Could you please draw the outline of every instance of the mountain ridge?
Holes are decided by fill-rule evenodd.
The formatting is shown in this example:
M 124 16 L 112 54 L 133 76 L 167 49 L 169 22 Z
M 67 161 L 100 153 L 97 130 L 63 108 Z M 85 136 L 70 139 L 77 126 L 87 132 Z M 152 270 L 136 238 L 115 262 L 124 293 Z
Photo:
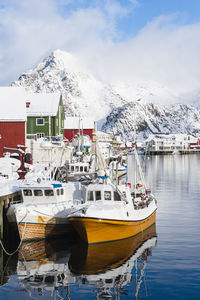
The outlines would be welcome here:
M 59 92 L 62 94 L 66 116 L 74 116 L 93 117 L 99 124 L 98 128 L 108 132 L 114 131 L 117 134 L 121 135 L 122 139 L 133 139 L 136 126 L 138 132 L 138 136 L 143 139 L 153 132 L 162 132 L 175 133 L 175 131 L 183 133 L 192 133 L 197 136 L 200 126 L 199 110 L 187 104 L 170 104 L 174 101 L 178 102 L 180 100 L 177 94 L 165 87 L 151 81 L 142 84 L 121 82 L 117 84 L 108 83 L 96 78 L 76 57 L 67 52 L 59 50 L 55 50 L 33 69 L 23 73 L 19 78 L 10 85 L 15 86 L 23 86 L 29 91 L 38 93 L 41 92 Z M 161 105 L 162 101 L 168 102 L 171 106 Z M 133 100 L 139 98 L 140 100 Z

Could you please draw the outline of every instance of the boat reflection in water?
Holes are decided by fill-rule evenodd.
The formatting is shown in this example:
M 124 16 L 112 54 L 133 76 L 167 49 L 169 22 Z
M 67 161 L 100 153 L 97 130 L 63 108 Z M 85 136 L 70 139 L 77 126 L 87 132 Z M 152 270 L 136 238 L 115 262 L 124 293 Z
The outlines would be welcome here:
M 23 243 L 18 255 L 17 270 L 20 287 L 32 297 L 37 297 L 46 296 L 50 293 L 49 297 L 56 299 L 75 299 L 77 294 L 73 295 L 73 291 L 78 290 L 80 295 L 85 287 L 91 287 L 95 292 L 97 299 L 102 299 L 105 297 L 115 297 L 112 299 L 119 299 L 120 294 L 126 293 L 125 288 L 131 282 L 131 293 L 134 293 L 137 300 L 147 257 L 151 254 L 151 249 L 156 246 L 156 229 L 155 224 L 149 228 L 136 236 L 135 237 L 118 241 L 93 245 L 88 245 L 82 242 L 59 239 L 46 241 L 45 240 L 32 242 Z M 130 281 L 136 273 L 136 285 Z
M 151 227 L 132 238 L 106 243 L 89 245 L 81 243 L 73 251 L 69 261 L 69 267 L 72 274 L 76 275 L 77 282 L 84 284 L 95 286 L 97 299 L 103 299 L 106 297 L 117 299 L 119 299 L 120 294 L 126 293 L 123 288 L 132 281 L 132 275 L 135 267 L 135 298 L 138 299 L 139 288 L 141 284 L 147 257 L 151 255 L 151 251 L 156 245 L 157 240 L 156 235 L 156 227 L 154 223 Z
M 73 248 L 77 240 L 71 239 L 65 239 L 61 238 L 63 239 L 44 240 L 29 242 L 22 243 L 19 253 L 17 267 L 17 273 L 20 279 L 20 284 L 23 289 L 32 297 L 38 297 L 42 295 L 46 295 L 49 291 L 51 293 L 51 297 L 57 299 L 57 297 L 62 299 L 65 292 L 66 298 L 69 293 L 69 284 L 76 282 L 76 278 L 71 275 L 68 266 L 68 262 Z

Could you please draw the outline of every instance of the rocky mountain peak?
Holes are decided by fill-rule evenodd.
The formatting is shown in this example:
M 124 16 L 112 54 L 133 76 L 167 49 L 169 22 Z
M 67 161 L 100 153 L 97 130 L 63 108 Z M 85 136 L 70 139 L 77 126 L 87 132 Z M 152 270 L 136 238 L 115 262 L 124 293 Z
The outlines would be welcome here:
M 200 128 L 200 123 L 199 110 L 189 105 L 183 104 L 179 104 L 168 106 L 161 105 L 161 103 L 172 103 L 181 101 L 177 94 L 165 87 L 153 82 L 144 83 L 138 84 L 134 82 L 119 82 L 118 85 L 104 82 L 98 79 L 82 65 L 80 61 L 73 55 L 67 52 L 59 50 L 55 50 L 33 69 L 22 74 L 19 79 L 13 82 L 11 86 L 24 86 L 27 90 L 38 93 L 43 92 L 49 93 L 58 92 L 62 94 L 66 115 L 71 116 L 78 115 L 91 117 L 98 122 L 98 130 L 103 123 L 103 130 L 113 132 L 120 135 L 124 139 L 130 140 L 134 138 L 134 131 L 137 127 L 138 136 L 143 139 L 152 133 L 160 133 L 164 132 L 173 133 L 188 133 L 197 135 Z

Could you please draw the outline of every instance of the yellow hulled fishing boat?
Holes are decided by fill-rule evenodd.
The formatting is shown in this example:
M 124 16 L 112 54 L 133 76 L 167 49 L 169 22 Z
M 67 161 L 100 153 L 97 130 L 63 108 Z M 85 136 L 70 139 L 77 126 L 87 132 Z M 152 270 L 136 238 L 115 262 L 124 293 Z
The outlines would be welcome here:
M 134 236 L 148 228 L 156 222 L 156 212 L 157 208 L 156 201 L 154 197 L 149 190 L 142 191 L 138 194 L 134 193 L 131 194 L 130 186 L 125 184 L 119 185 L 115 185 L 105 176 L 100 176 L 97 182 L 84 187 L 82 192 L 84 204 L 83 204 L 76 210 L 69 215 L 68 219 L 77 231 L 82 239 L 88 244 L 92 244 L 124 239 Z

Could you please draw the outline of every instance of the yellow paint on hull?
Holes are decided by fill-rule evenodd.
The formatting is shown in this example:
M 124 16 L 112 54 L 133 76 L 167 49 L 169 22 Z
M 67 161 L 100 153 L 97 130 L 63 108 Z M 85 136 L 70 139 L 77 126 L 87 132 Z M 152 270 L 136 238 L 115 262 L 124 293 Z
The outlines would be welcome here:
M 101 243 L 89 245 L 83 242 L 79 242 L 73 250 L 69 262 L 70 269 L 73 273 L 89 275 L 101 273 L 111 269 L 114 269 L 120 266 L 130 258 L 142 245 L 146 241 L 156 236 L 156 227 L 154 223 L 153 225 L 144 231 L 133 237 L 126 239 L 104 243 Z
M 128 238 L 134 236 L 148 228 L 156 222 L 156 210 L 154 213 L 145 219 L 140 221 L 123 221 L 103 219 L 92 218 L 80 217 L 70 217 L 69 220 L 74 227 L 77 231 L 82 239 L 89 244 L 99 243 L 106 242 Z

